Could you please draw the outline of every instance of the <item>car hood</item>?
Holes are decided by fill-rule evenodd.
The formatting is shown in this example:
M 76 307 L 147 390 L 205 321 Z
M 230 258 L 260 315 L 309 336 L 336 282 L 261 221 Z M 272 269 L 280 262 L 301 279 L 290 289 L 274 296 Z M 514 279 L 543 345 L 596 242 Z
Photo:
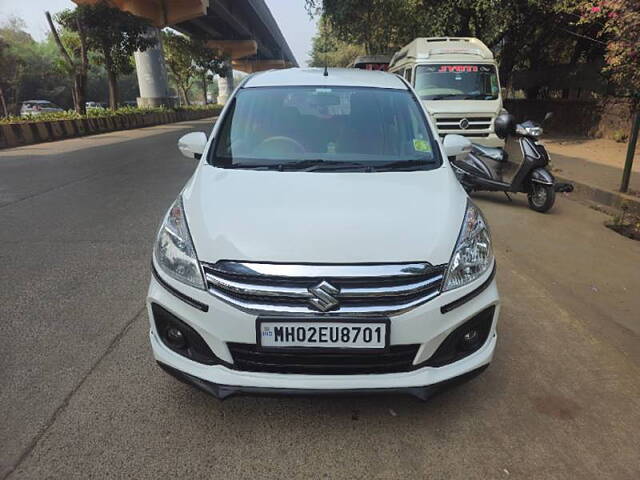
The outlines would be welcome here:
M 498 115 L 502 108 L 500 100 L 440 100 L 436 101 L 428 100 L 421 100 L 430 114 L 438 114 L 442 113 L 451 114 L 486 114 L 492 116 Z
M 189 227 L 199 259 L 206 262 L 215 262 L 221 259 L 265 262 L 306 263 L 343 263 L 428 261 L 434 265 L 448 263 L 459 232 L 468 199 L 450 169 L 445 166 L 431 171 L 351 173 L 288 172 L 222 169 L 202 164 L 183 192 L 183 202 Z

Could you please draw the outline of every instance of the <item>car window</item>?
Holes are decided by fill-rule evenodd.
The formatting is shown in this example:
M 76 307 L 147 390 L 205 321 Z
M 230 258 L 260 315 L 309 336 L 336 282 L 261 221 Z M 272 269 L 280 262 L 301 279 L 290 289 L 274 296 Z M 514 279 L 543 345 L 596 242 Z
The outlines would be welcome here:
M 409 67 L 405 69 L 404 73 L 404 77 L 410 85 L 411 83 L 412 75 L 412 71 L 410 67 Z
M 231 167 L 246 164 L 266 166 L 303 160 L 358 162 L 374 165 L 384 162 L 408 160 L 431 165 L 440 164 L 439 154 L 416 98 L 406 90 L 371 88 L 325 87 L 261 87 L 241 89 L 234 98 L 217 137 L 213 155 L 210 161 L 217 166 Z

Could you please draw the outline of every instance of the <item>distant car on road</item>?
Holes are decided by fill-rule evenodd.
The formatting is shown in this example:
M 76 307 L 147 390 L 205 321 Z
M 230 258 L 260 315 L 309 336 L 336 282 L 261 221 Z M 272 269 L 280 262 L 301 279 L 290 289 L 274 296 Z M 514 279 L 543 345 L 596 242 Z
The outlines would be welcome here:
M 98 108 L 104 108 L 104 105 L 101 103 L 100 102 L 88 101 L 89 102 L 85 102 L 85 106 L 87 109 Z
M 20 112 L 21 116 L 32 115 L 38 115 L 46 113 L 64 112 L 64 109 L 57 105 L 52 102 L 45 100 L 29 100 L 23 102 L 21 108 Z

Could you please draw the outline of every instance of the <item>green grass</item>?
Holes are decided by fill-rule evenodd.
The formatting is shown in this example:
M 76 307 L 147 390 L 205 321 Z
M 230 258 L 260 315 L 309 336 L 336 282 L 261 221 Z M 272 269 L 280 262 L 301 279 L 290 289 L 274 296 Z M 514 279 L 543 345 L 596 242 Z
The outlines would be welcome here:
M 127 106 L 121 107 L 114 111 L 109 109 L 97 108 L 88 109 L 87 115 L 80 115 L 74 111 L 70 111 L 50 113 L 45 113 L 40 115 L 14 116 L 4 117 L 0 118 L 0 124 L 32 123 L 62 120 L 74 120 L 86 118 L 106 118 L 126 115 L 170 112 L 193 111 L 210 111 L 214 114 L 220 113 L 222 105 L 213 104 L 215 105 L 199 105 L 171 108 L 162 107 L 150 108 L 143 108 Z

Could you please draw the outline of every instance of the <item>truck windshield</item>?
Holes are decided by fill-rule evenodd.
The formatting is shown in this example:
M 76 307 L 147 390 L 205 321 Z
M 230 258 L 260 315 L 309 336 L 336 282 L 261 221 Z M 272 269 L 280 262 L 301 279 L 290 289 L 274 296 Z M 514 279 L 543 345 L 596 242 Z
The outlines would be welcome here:
M 235 96 L 229 110 L 225 115 L 209 162 L 221 168 L 249 168 L 320 171 L 355 170 L 363 169 L 378 171 L 428 169 L 435 168 L 441 164 L 439 152 L 427 124 L 419 102 L 408 91 L 377 88 L 327 87 L 256 87 L 241 89 Z
M 416 66 L 415 83 L 415 89 L 422 100 L 456 100 L 461 99 L 494 100 L 498 98 L 500 89 L 496 72 L 495 66 L 484 64 L 430 64 Z

